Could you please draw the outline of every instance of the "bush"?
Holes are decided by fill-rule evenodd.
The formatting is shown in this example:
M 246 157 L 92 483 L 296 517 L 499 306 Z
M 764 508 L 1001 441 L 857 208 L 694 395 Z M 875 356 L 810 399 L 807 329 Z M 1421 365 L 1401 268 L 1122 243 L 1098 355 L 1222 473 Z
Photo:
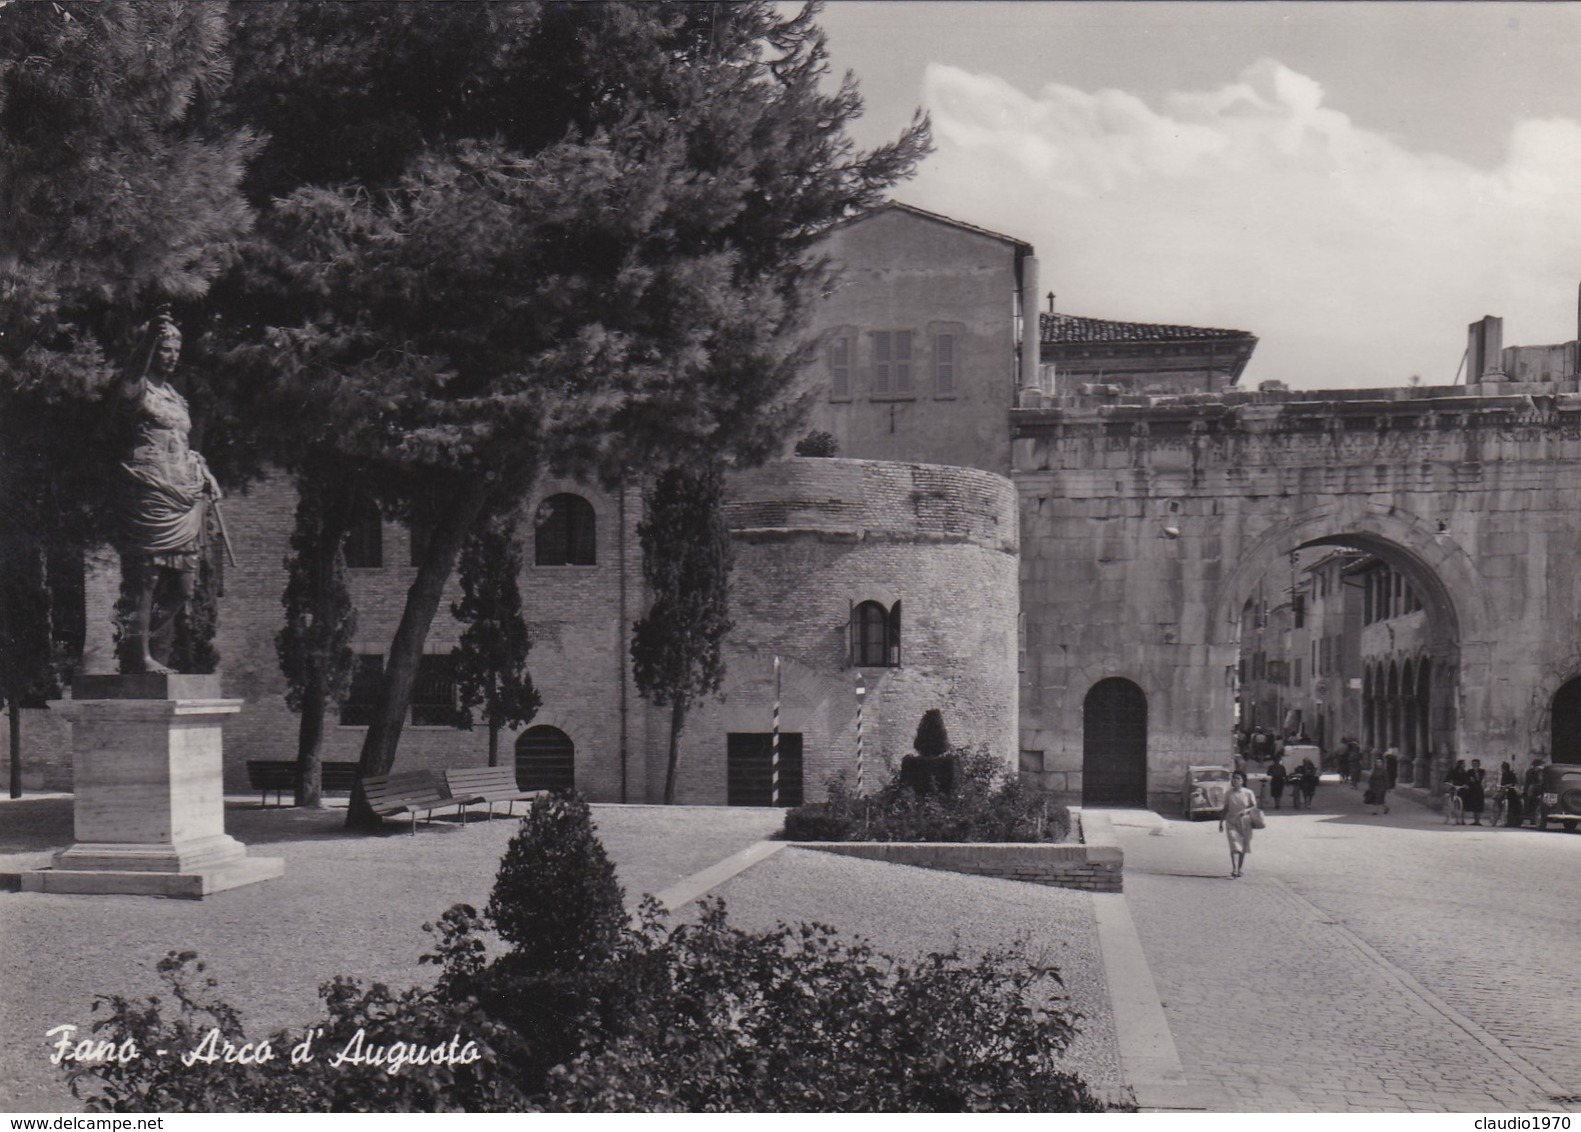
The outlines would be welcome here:
M 1027 786 L 983 745 L 973 750 L 958 749 L 949 756 L 955 768 L 953 788 L 949 793 L 915 789 L 905 767 L 874 795 L 856 797 L 842 774 L 829 782 L 827 802 L 807 804 L 787 812 L 783 836 L 790 840 L 832 841 L 1047 842 L 1063 841 L 1070 833 L 1070 812 Z
M 824 458 L 835 457 L 838 453 L 838 441 L 834 436 L 826 431 L 814 431 L 809 433 L 796 443 L 793 453 L 799 457 L 819 457 Z
M 536 798 L 519 831 L 506 849 L 485 914 L 499 935 L 514 946 L 518 964 L 532 970 L 576 970 L 596 966 L 612 956 L 625 925 L 624 894 L 616 880 L 614 870 L 596 836 L 587 802 L 577 795 Z
M 551 1111 L 956 1112 L 1102 1111 L 1082 1080 L 1061 1069 L 1061 1057 L 1075 1031 L 1073 1020 L 1050 1001 L 1058 976 L 1036 968 L 1021 955 L 1008 951 L 969 962 L 954 954 L 933 954 L 914 964 L 898 963 L 860 943 L 845 944 L 826 926 L 807 924 L 752 934 L 729 926 L 722 902 L 705 902 L 700 920 L 648 941 L 668 977 L 634 1009 L 625 1035 L 554 1070 L 546 1106 Z
M 705 902 L 699 921 L 670 928 L 651 897 L 631 924 L 584 803 L 575 798 L 534 805 L 505 855 L 487 910 L 457 904 L 428 929 L 438 937 L 435 953 L 422 958 L 443 968 L 435 987 L 400 993 L 339 978 L 320 988 L 326 1007 L 312 1062 L 292 1065 L 289 1050 L 307 1032 L 272 1036 L 275 1059 L 259 1066 L 145 1058 L 87 1065 L 73 1074 L 72 1088 L 94 1111 L 788 1111 L 1098 1111 L 1103 1107 L 1060 1062 L 1076 1024 L 1055 999 L 1059 974 L 1011 950 L 969 961 L 951 952 L 900 963 L 815 923 L 751 933 L 730 926 L 722 902 Z M 174 1020 L 163 1019 L 157 997 L 138 1005 L 116 997 L 94 1029 L 112 1044 L 132 1038 L 143 1049 L 191 1050 L 211 1028 L 238 1050 L 246 1040 L 237 1012 L 192 982 L 204 970 L 192 953 L 173 954 L 159 967 L 180 1008 Z M 449 1043 L 453 1034 L 471 1045 L 471 1060 L 405 1064 L 389 1072 L 392 1043 Z M 351 1067 L 330 1062 L 361 1034 L 365 1050 L 381 1049 L 380 1063 Z M 586 914 L 559 916 L 553 908 L 586 901 Z

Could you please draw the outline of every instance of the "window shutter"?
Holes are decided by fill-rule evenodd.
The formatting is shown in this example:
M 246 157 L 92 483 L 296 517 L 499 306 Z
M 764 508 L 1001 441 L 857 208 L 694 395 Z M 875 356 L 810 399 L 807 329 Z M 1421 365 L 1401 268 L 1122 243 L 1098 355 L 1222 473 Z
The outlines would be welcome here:
M 829 362 L 831 379 L 830 390 L 831 397 L 843 399 L 851 396 L 850 381 L 850 363 L 851 339 L 847 336 L 843 335 L 834 339 L 830 348 Z
M 854 600 L 848 600 L 847 640 L 847 650 L 846 667 L 856 667 L 856 641 L 857 637 L 856 614 L 856 606 Z
M 951 333 L 939 333 L 935 339 L 935 395 L 942 397 L 954 395 L 955 348 L 955 335 Z
M 897 668 L 901 662 L 901 603 L 898 599 L 889 612 L 888 636 L 889 656 L 889 665 Z
M 912 331 L 895 331 L 894 336 L 894 391 L 899 394 L 912 392 L 911 373 L 912 349 Z
M 887 394 L 890 390 L 890 371 L 892 352 L 890 332 L 874 332 L 873 337 L 873 392 L 877 394 Z

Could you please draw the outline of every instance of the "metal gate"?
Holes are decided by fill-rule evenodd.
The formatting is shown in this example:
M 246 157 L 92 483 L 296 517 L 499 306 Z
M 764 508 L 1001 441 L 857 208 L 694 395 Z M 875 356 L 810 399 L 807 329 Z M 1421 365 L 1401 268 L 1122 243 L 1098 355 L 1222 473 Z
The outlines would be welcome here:
M 1099 681 L 1089 690 L 1083 704 L 1083 778 L 1082 799 L 1083 805 L 1145 806 L 1147 799 L 1147 706 L 1145 694 L 1136 684 L 1123 678 L 1111 677 Z
M 574 788 L 575 751 L 573 742 L 564 732 L 551 726 L 536 726 L 524 732 L 516 741 L 516 782 L 519 790 L 552 790 L 568 792 Z
M 772 733 L 728 733 L 727 738 L 727 802 L 733 806 L 769 806 L 771 802 L 771 769 Z M 798 733 L 781 733 L 779 737 L 779 805 L 794 807 L 802 804 L 802 735 Z

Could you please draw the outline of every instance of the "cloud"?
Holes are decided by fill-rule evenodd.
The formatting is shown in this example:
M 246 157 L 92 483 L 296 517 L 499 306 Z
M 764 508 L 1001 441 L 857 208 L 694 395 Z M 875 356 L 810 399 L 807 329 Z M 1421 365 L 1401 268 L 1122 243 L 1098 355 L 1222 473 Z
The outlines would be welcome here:
M 1416 372 L 1431 384 L 1451 381 L 1463 347 L 1465 325 L 1486 313 L 1504 314 L 1509 345 L 1574 339 L 1576 289 L 1581 257 L 1581 123 L 1560 118 L 1515 123 L 1501 164 L 1491 170 L 1417 150 L 1326 105 L 1320 81 L 1264 59 L 1216 90 L 1172 92 L 1155 107 L 1125 90 L 1084 91 L 1053 83 L 1030 95 L 995 76 L 932 63 L 926 70 L 924 98 L 939 146 L 904 199 L 1032 240 L 1043 262 L 1043 288 L 1061 292 L 1061 309 L 1102 317 L 1234 326 L 1262 339 L 1249 379 L 1280 378 L 1305 387 L 1401 384 Z

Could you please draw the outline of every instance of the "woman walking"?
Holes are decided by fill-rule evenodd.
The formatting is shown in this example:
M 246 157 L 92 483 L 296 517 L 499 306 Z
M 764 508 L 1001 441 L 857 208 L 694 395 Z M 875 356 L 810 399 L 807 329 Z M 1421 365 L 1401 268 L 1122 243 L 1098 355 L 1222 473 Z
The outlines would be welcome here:
M 1231 877 L 1241 877 L 1245 858 L 1249 852 L 1252 835 L 1252 816 L 1257 810 L 1257 798 L 1247 786 L 1244 774 L 1237 772 L 1232 774 L 1230 788 L 1226 793 L 1219 827 L 1227 836 L 1232 865 Z
M 1380 812 L 1379 806 L 1384 814 L 1389 813 L 1388 799 L 1389 779 L 1386 763 L 1382 756 L 1375 754 L 1367 783 L 1367 798 L 1373 807 L 1371 812 L 1375 817 Z

